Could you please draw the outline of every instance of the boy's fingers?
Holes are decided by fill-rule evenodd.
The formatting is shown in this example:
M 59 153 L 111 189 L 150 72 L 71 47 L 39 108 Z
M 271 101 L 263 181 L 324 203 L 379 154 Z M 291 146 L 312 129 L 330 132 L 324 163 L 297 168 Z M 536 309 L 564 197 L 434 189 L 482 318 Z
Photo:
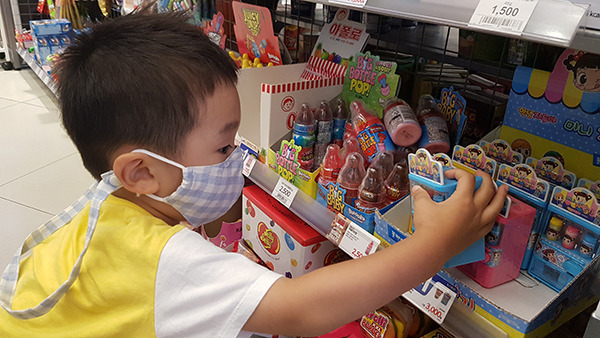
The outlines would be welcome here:
M 420 206 L 421 207 L 427 207 L 430 203 L 434 203 L 429 195 L 424 189 L 417 185 L 416 185 L 411 188 L 411 194 L 415 205 L 413 206 L 416 208 Z
M 499 213 L 502 209 L 506 200 L 508 191 L 508 186 L 502 185 L 497 189 L 496 193 L 487 207 L 483 210 L 481 218 L 483 223 L 488 223 L 494 221 Z
M 468 196 L 472 196 L 475 186 L 475 180 L 474 176 L 470 173 L 466 171 L 458 169 L 453 169 L 445 172 L 447 177 L 452 179 L 456 179 L 458 182 L 455 194 L 459 195 Z
M 490 176 L 486 173 L 480 170 L 476 171 L 476 175 L 482 177 L 482 183 L 479 189 L 475 193 L 474 202 L 477 207 L 483 207 L 487 205 L 495 194 L 496 192 L 496 187 L 493 182 Z

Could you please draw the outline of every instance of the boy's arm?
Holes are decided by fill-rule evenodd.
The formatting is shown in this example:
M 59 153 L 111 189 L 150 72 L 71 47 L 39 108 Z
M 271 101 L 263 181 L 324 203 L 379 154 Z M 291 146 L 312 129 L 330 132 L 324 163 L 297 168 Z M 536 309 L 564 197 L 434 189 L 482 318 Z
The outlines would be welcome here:
M 456 192 L 447 200 L 438 204 L 434 203 L 423 189 L 413 189 L 415 233 L 403 241 L 369 256 L 328 266 L 293 279 L 279 279 L 270 289 L 244 327 L 246 331 L 291 335 L 313 336 L 328 332 L 384 305 L 413 287 L 418 285 L 439 271 L 446 261 L 489 232 L 494 220 L 501 209 L 507 192 L 506 186 L 497 191 L 487 173 L 478 172 L 484 179 L 481 187 L 474 195 L 475 177 L 463 171 L 451 170 L 447 176 L 458 179 L 459 183 Z

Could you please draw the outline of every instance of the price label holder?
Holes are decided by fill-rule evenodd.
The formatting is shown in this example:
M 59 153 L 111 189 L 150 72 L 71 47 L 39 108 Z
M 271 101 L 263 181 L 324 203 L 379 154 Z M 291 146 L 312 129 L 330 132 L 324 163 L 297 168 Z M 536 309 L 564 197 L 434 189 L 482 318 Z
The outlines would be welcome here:
M 280 177 L 271 195 L 281 203 L 289 209 L 298 191 L 298 188 L 288 181 Z
M 368 232 L 341 214 L 337 214 L 326 237 L 337 245 L 341 249 L 353 258 L 358 258 L 369 255 L 375 252 L 380 244 L 380 240 L 376 238 Z
M 245 157 L 242 170 L 242 174 L 247 177 L 249 177 L 255 164 L 256 164 L 256 159 L 255 157 L 251 155 L 246 151 Z
M 366 6 L 367 0 L 331 0 L 328 2 L 335 4 L 344 5 L 362 8 Z
M 480 0 L 469 22 L 469 26 L 481 27 L 495 31 L 514 34 L 521 35 L 529 20 L 539 0 Z
M 456 293 L 443 284 L 442 282 L 437 280 L 442 278 L 436 275 L 416 288 L 410 290 L 403 294 L 403 297 L 419 308 L 433 319 L 437 324 L 442 324 L 456 297 Z

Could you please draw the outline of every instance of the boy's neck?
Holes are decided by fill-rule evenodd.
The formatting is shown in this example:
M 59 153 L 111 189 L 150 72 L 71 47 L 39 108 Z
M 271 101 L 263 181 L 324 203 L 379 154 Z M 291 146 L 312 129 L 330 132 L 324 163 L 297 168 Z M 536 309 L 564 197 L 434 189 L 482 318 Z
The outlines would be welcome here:
M 129 201 L 139 206 L 148 212 L 155 217 L 161 220 L 170 225 L 175 225 L 181 223 L 176 217 L 180 216 L 178 212 L 172 207 L 161 202 L 156 201 L 144 195 L 138 195 L 127 190 L 123 188 L 121 188 L 111 194 L 115 196 Z

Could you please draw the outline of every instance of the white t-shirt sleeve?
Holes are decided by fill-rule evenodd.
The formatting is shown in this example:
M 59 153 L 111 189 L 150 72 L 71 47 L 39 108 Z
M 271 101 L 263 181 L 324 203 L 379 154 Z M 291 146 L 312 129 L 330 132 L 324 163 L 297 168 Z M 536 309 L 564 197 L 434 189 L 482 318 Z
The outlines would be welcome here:
M 155 328 L 158 337 L 241 337 L 250 335 L 240 331 L 273 283 L 282 276 L 263 267 L 236 253 L 229 253 L 207 241 L 195 232 L 184 229 L 173 236 L 165 246 L 159 260 L 156 279 L 155 300 Z

